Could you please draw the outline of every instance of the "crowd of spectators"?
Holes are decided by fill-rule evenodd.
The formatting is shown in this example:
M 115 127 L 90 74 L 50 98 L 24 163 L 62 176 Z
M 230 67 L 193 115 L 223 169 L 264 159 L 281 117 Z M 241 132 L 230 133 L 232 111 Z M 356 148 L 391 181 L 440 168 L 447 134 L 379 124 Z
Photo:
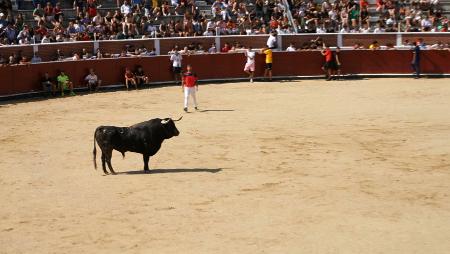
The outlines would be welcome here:
M 99 0 L 73 0 L 74 18 L 66 18 L 66 14 L 61 7 L 61 3 L 54 0 L 33 0 L 35 7 L 32 13 L 33 21 L 26 20 L 22 13 L 13 14 L 6 11 L 0 12 L 0 45 L 77 41 L 163 37 L 212 36 L 217 34 L 224 35 L 244 35 L 267 34 L 275 30 L 279 35 L 296 32 L 309 33 L 352 32 L 368 33 L 406 31 L 414 32 L 421 31 L 448 31 L 448 19 L 443 15 L 439 0 L 377 0 L 377 6 L 372 8 L 379 20 L 375 25 L 370 19 L 368 0 L 325 0 L 320 3 L 314 0 L 288 0 L 288 5 L 284 5 L 282 0 L 206 0 L 212 10 L 207 14 L 192 0 L 172 0 L 168 1 L 146 0 L 117 0 L 117 8 L 101 10 Z M 293 22 L 289 22 L 287 8 L 291 10 Z
M 442 13 L 442 7 L 438 0 L 376 0 L 376 5 L 370 10 L 368 0 L 350 1 L 352 0 L 339 0 L 333 1 L 325 0 L 320 4 L 312 0 L 306 1 L 302 0 L 294 1 L 291 10 L 299 31 L 313 33 L 329 33 L 333 32 L 350 33 L 367 33 L 371 32 L 375 33 L 384 32 L 426 32 L 430 31 L 439 32 L 448 32 L 448 19 Z M 372 16 L 379 19 L 370 21 L 370 11 L 374 14 Z

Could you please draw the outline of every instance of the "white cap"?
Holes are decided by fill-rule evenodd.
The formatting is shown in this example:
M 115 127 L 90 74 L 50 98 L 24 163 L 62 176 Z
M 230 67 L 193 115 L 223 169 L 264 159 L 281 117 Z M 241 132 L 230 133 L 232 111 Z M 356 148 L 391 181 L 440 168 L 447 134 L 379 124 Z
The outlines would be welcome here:
M 0 13 L 0 17 L 3 17 L 5 14 L 4 13 Z

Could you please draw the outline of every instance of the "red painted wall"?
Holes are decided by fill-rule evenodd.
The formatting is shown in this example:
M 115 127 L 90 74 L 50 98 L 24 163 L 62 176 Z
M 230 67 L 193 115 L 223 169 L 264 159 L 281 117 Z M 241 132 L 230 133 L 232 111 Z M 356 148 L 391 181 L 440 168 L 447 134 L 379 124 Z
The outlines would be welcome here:
M 0 67 L 0 95 L 8 95 L 41 90 L 40 77 L 47 71 L 54 77 L 60 69 L 65 70 L 74 82 L 76 87 L 84 87 L 83 77 L 87 74 L 89 68 L 93 67 L 105 85 L 123 83 L 123 75 L 125 67 L 135 68 L 136 65 L 142 65 L 145 71 L 149 75 L 152 82 L 167 81 L 172 80 L 171 65 L 168 56 L 158 56 L 154 57 L 109 59 L 44 63 L 32 65 Z M 412 57 L 411 51 L 405 50 L 381 50 L 377 51 L 363 50 L 341 51 L 342 73 L 355 74 L 412 73 L 410 65 Z M 246 77 L 243 71 L 245 60 L 244 54 L 206 54 L 198 55 L 184 56 L 183 65 L 191 64 L 201 79 L 221 79 Z M 323 58 L 319 51 L 304 51 L 300 52 L 274 52 L 273 76 L 293 76 L 322 75 L 321 67 L 323 63 Z M 422 73 L 450 74 L 450 51 L 442 50 L 422 51 Z M 256 76 L 262 76 L 264 65 L 264 55 L 257 55 Z

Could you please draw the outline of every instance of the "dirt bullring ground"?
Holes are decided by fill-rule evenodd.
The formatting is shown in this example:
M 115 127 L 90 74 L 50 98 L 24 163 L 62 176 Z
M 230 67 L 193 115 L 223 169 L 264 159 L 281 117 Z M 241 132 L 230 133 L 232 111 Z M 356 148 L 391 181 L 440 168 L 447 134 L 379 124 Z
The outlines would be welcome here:
M 450 242 L 450 87 L 448 79 L 373 79 L 335 82 L 308 80 L 287 82 L 202 85 L 198 94 L 202 111 L 188 114 L 182 113 L 182 93 L 180 87 L 166 87 L 127 92 L 119 91 L 37 101 L 5 103 L 0 106 L 0 194 L 0 253 L 409 253 L 449 253 Z M 140 155 L 127 153 L 124 160 L 118 152 L 114 152 L 112 163 L 118 175 L 104 176 L 102 170 L 94 170 L 92 161 L 93 133 L 98 125 L 126 126 L 155 117 L 174 117 L 185 116 L 177 125 L 181 135 L 165 142 L 159 153 L 149 161 L 153 174 L 142 174 L 143 163 Z

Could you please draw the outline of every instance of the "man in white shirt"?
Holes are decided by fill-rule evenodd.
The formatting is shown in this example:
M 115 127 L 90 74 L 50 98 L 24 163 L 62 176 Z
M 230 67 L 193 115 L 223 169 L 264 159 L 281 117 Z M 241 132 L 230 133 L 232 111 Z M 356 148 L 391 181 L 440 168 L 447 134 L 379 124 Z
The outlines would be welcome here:
M 294 43 L 290 43 L 289 47 L 285 50 L 288 52 L 292 52 L 296 51 L 296 49 L 293 44 Z
M 271 32 L 266 44 L 269 49 L 273 49 L 277 48 L 277 43 L 276 34 L 275 32 Z
M 100 86 L 102 81 L 98 79 L 98 77 L 95 73 L 93 68 L 90 68 L 89 73 L 85 78 L 85 80 L 90 92 L 93 91 L 98 91 L 99 86 Z
M 126 2 L 128 1 L 124 1 L 123 5 L 120 8 L 121 13 L 125 16 L 126 16 L 131 13 L 132 13 L 132 9 L 130 5 Z
M 247 60 L 244 68 L 244 72 L 246 72 L 249 76 L 250 82 L 253 83 L 253 77 L 255 69 L 255 57 L 256 53 L 254 52 L 252 52 L 252 47 L 249 47 L 244 53 L 247 58 Z
M 180 77 L 181 79 L 182 61 L 182 56 L 179 52 L 179 51 L 175 49 L 173 54 L 171 55 L 170 60 L 171 61 L 172 61 L 173 72 L 175 83 L 178 84 L 178 81 Z

